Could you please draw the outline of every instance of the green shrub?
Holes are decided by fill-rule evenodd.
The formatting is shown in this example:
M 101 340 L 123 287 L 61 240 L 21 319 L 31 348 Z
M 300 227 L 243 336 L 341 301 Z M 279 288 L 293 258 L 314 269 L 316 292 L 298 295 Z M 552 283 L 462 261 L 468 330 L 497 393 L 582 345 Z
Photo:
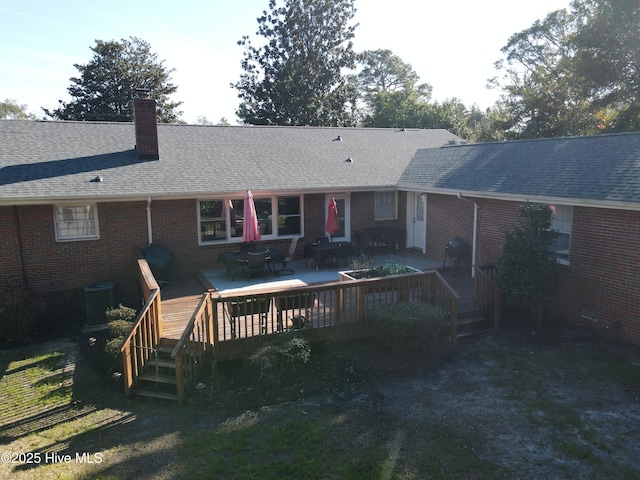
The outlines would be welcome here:
M 443 316 L 436 307 L 426 303 L 410 302 L 401 302 L 388 304 L 377 308 L 372 312 L 372 320 L 377 339 L 381 347 L 388 349 L 395 353 L 434 350 L 443 339 L 446 324 Z
M 547 309 L 557 294 L 560 280 L 556 257 L 552 248 L 558 232 L 551 229 L 553 216 L 551 208 L 547 205 L 532 203 L 519 206 L 519 222 L 506 232 L 504 246 L 497 265 L 497 280 L 509 305 L 529 315 L 536 327 L 541 327 Z
M 107 308 L 106 313 L 107 321 L 110 322 L 120 320 L 131 322 L 135 319 L 137 313 L 135 309 L 118 304 L 120 305 L 116 308 Z
M 112 338 L 119 337 L 123 337 L 127 336 L 130 332 L 134 322 L 123 320 L 115 320 L 108 323 L 109 335 Z
M 108 326 L 109 338 L 106 342 L 104 349 L 107 358 L 110 363 L 112 369 L 119 369 L 121 364 L 119 347 L 124 339 L 130 332 L 137 313 L 135 309 L 119 304 L 118 308 L 110 308 L 106 310 L 106 315 L 108 322 Z
M 311 350 L 306 339 L 303 337 L 295 335 L 280 335 L 255 353 L 248 357 L 251 364 L 258 368 L 261 378 L 273 384 L 280 384 L 284 373 L 289 369 L 293 369 L 305 363 L 309 360 Z
M 124 339 L 123 336 L 112 338 L 106 342 L 104 349 L 108 359 L 111 362 L 116 366 L 119 365 L 118 359 L 119 360 L 120 351 L 119 347 Z

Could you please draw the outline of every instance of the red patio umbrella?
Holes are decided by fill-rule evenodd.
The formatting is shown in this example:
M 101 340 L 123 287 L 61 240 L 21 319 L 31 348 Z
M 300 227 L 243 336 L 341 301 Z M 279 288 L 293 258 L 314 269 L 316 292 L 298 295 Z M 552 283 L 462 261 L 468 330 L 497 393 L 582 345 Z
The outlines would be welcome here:
M 246 242 L 260 241 L 260 235 L 259 226 L 252 193 L 248 190 L 244 198 L 244 208 L 243 231 L 243 240 Z
M 330 237 L 339 229 L 339 222 L 338 217 L 337 204 L 333 196 L 328 203 L 328 207 L 327 220 L 325 228 L 326 232 L 329 233 Z

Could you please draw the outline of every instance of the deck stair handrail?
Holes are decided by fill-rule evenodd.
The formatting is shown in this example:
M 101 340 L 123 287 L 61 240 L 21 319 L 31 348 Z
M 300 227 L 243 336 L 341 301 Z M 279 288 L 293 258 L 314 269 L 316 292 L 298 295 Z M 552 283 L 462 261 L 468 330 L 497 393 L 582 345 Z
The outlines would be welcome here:
M 502 291 L 496 283 L 497 271 L 496 265 L 474 266 L 475 273 L 474 288 L 474 308 L 479 310 L 480 315 L 489 320 L 490 324 L 493 329 L 500 329 L 501 313 Z
M 199 303 L 184 331 L 171 353 L 171 357 L 175 362 L 177 400 L 180 405 L 192 394 L 198 372 L 198 368 L 202 366 L 204 358 L 210 351 L 214 341 L 212 323 L 214 319 L 211 296 L 208 292 L 203 294 Z
M 137 315 L 129 334 L 122 342 L 119 349 L 123 363 L 123 381 L 126 395 L 129 395 L 131 389 L 150 358 L 155 358 L 156 348 L 162 335 L 161 314 L 161 300 L 160 289 L 145 259 L 137 259 L 140 282 L 144 299 L 143 307 Z
M 460 300 L 460 296 L 451 286 L 437 270 L 432 270 L 436 280 L 431 283 L 431 294 L 432 300 L 429 302 L 439 308 L 441 312 L 449 322 L 450 326 L 450 333 L 452 346 L 457 346 L 458 330 L 458 309 Z

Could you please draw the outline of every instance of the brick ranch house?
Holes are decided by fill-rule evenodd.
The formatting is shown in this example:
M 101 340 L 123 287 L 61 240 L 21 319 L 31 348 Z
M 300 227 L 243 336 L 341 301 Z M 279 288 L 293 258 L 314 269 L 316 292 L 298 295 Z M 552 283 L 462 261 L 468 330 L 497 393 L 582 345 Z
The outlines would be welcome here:
M 517 205 L 530 201 L 552 204 L 555 213 L 554 226 L 562 233 L 557 252 L 564 279 L 555 308 L 558 314 L 604 328 L 612 328 L 627 341 L 640 344 L 640 253 L 637 245 L 640 232 L 640 133 L 470 145 L 445 130 L 354 129 L 350 128 L 155 125 L 155 103 L 149 98 L 135 99 L 135 123 L 44 122 L 1 120 L 0 128 L 0 289 L 26 289 L 37 294 L 51 310 L 70 302 L 82 308 L 82 287 L 96 282 L 113 281 L 117 300 L 130 305 L 138 304 L 134 256 L 136 248 L 159 242 L 176 255 L 176 274 L 189 274 L 203 268 L 215 268 L 220 251 L 238 249 L 242 229 L 234 228 L 233 215 L 241 206 L 245 190 L 253 191 L 265 244 L 285 251 L 294 237 L 300 238 L 295 257 L 302 257 L 305 244 L 324 234 L 326 206 L 330 197 L 337 198 L 341 221 L 338 239 L 353 240 L 356 232 L 368 227 L 384 226 L 405 231 L 403 246 L 439 259 L 448 240 L 458 235 L 470 245 L 473 261 L 479 265 L 496 262 L 506 231 L 517 218 Z

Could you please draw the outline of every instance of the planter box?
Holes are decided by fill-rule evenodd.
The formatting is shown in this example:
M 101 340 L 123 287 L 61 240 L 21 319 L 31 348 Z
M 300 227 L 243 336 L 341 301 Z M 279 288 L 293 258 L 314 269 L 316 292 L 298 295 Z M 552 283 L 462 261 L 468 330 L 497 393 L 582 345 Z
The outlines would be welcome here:
M 387 266 L 377 269 L 373 268 L 361 269 L 339 272 L 339 281 L 344 282 L 356 282 L 355 292 L 358 316 L 357 320 L 361 321 L 365 318 L 365 313 L 369 308 L 369 302 L 373 305 L 377 304 L 397 301 L 402 301 L 408 298 L 409 292 L 403 287 L 397 284 L 393 284 L 384 288 L 384 293 L 378 292 L 376 286 L 377 282 L 358 282 L 358 280 L 373 280 L 401 276 L 408 273 L 417 273 L 421 272 L 420 270 L 409 266 Z M 341 290 L 340 305 L 341 310 L 345 308 L 344 290 Z
M 391 266 L 391 268 L 384 266 L 381 273 L 379 269 L 372 268 L 343 271 L 339 272 L 339 281 L 350 281 L 371 278 L 377 278 L 392 275 L 400 275 L 404 273 L 415 273 L 420 272 L 420 270 L 410 266 L 396 266 Z M 407 270 L 405 271 L 396 271 L 399 270 Z

